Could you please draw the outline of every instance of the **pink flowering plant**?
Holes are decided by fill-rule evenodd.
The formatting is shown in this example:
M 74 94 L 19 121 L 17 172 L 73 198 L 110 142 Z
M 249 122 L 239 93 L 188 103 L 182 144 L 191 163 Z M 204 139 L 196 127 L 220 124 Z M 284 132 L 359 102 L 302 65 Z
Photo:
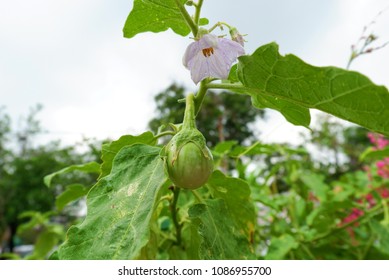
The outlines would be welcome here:
M 354 207 L 349 211 L 347 216 L 343 218 L 339 225 L 341 227 L 345 227 L 351 238 L 351 244 L 356 247 L 363 245 L 364 238 L 363 235 L 366 235 L 366 233 L 373 234 L 375 230 L 380 231 L 382 235 L 386 228 L 389 228 L 389 211 L 387 206 L 389 195 L 389 177 L 387 172 L 389 169 L 389 163 L 388 159 L 385 155 L 389 155 L 385 150 L 389 145 L 389 141 L 382 135 L 375 133 L 368 133 L 367 135 L 372 145 L 362 156 L 362 158 L 371 158 L 371 165 L 365 165 L 363 169 L 367 178 L 367 186 L 356 193 L 355 199 L 356 203 Z M 366 226 L 368 219 L 380 214 L 383 212 L 383 219 L 380 224 L 370 221 L 368 228 Z
M 389 136 L 389 92 L 385 87 L 376 85 L 360 73 L 335 67 L 314 67 L 292 54 L 281 55 L 275 42 L 260 46 L 252 53 L 245 52 L 246 38 L 233 23 L 218 22 L 212 23 L 200 13 L 207 1 L 169 0 L 135 0 L 123 29 L 124 37 L 130 39 L 143 32 L 163 32 L 169 30 L 180 36 L 187 46 L 179 55 L 182 59 L 182 68 L 191 78 L 196 90 L 186 93 L 186 98 L 176 102 L 186 102 L 182 123 L 164 124 L 156 135 L 149 131 L 139 135 L 126 135 L 102 146 L 101 163 L 89 163 L 64 169 L 45 178 L 45 183 L 51 187 L 53 177 L 76 170 L 84 172 L 99 172 L 99 178 L 86 194 L 87 215 L 81 222 L 70 227 L 66 239 L 52 255 L 51 259 L 302 259 L 361 258 L 389 256 L 389 248 L 382 249 L 376 244 L 388 244 L 388 214 L 387 210 L 389 165 L 389 155 L 381 156 L 387 151 L 388 141 L 383 135 Z M 249 96 L 253 107 L 278 111 L 289 123 L 309 128 L 311 119 L 310 110 L 316 109 L 364 127 L 377 134 L 368 134 L 375 147 L 364 153 L 367 169 L 330 180 L 318 169 L 312 171 L 305 148 L 297 149 L 257 142 L 249 147 L 239 145 L 233 141 L 219 143 L 212 150 L 207 145 L 207 140 L 197 128 L 196 121 L 208 91 L 218 89 Z M 67 193 L 70 202 L 83 196 Z M 378 160 L 368 165 L 372 157 Z

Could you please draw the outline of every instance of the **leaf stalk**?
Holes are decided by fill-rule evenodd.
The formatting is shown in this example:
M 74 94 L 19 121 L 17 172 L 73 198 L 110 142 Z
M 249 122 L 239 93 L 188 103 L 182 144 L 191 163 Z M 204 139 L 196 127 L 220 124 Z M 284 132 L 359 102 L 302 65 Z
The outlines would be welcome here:
M 196 23 L 189 14 L 188 12 L 182 3 L 181 0 L 175 0 L 176 4 L 180 11 L 189 28 L 190 28 L 195 38 L 197 36 L 198 30 L 198 24 L 196 24 Z M 197 6 L 196 8 L 196 14 L 199 9 Z M 201 10 L 201 7 L 200 8 Z

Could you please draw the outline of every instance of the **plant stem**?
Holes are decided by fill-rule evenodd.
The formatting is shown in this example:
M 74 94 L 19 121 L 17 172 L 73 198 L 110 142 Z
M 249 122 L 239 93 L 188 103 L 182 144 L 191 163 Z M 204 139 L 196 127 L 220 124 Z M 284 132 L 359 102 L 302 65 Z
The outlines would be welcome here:
M 198 201 L 200 203 L 205 203 L 203 199 L 199 193 L 195 190 L 192 190 L 192 192 L 195 197 Z
M 218 22 L 207 31 L 210 33 L 218 27 L 220 27 L 223 31 L 223 25 L 227 27 L 227 28 L 231 30 L 233 28 L 230 25 L 224 22 L 220 22 L 220 21 Z
M 223 89 L 239 91 L 245 91 L 246 87 L 239 83 L 232 84 L 228 83 L 210 83 L 206 85 L 207 89 Z
M 173 200 L 171 204 L 170 205 L 170 209 L 172 214 L 172 218 L 174 225 L 176 229 L 176 244 L 179 245 L 181 244 L 181 240 L 182 240 L 181 236 L 181 232 L 182 226 L 178 220 L 178 213 L 177 204 L 180 191 L 181 190 L 177 187 L 174 187 L 173 192 Z
M 171 135 L 175 135 L 175 132 L 173 131 L 164 131 L 166 132 L 162 132 L 154 136 L 154 139 L 157 139 L 164 136 Z
M 175 0 L 176 4 L 180 11 L 189 28 L 190 28 L 192 32 L 194 37 L 196 37 L 198 32 L 198 24 L 194 21 L 185 8 L 181 1 L 182 0 Z M 196 14 L 198 9 L 199 11 L 199 8 L 196 8 Z
M 200 110 L 204 99 L 208 88 L 207 82 L 208 83 L 207 79 L 205 79 L 200 82 L 200 87 L 198 92 L 197 93 L 195 97 L 195 115 L 196 117 Z
M 196 128 L 195 117 L 195 103 L 194 96 L 191 92 L 186 98 L 186 104 L 184 116 L 183 125 L 183 129 L 186 128 Z
M 389 225 L 389 211 L 388 207 L 387 202 L 386 200 L 382 200 L 382 204 L 384 211 L 384 219 L 383 223 L 386 225 Z
M 372 233 L 370 238 L 367 243 L 363 251 L 360 259 L 362 260 L 365 259 L 365 258 L 374 242 L 376 239 L 376 235 Z
M 194 18 L 194 22 L 197 26 L 199 25 L 200 15 L 201 10 L 203 2 L 203 0 L 199 0 L 196 6 L 196 9 Z

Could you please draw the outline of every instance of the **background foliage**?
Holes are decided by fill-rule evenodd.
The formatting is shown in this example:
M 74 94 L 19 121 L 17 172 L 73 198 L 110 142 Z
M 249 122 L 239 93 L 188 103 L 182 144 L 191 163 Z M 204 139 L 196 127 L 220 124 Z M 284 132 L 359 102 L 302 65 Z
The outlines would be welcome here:
M 3 258 L 19 258 L 14 248 L 21 243 L 34 244 L 34 250 L 25 258 L 38 259 L 329 259 L 388 259 L 389 199 L 389 142 L 384 135 L 389 136 L 389 93 L 385 87 L 375 85 L 363 74 L 333 67 L 315 67 L 292 55 L 281 55 L 275 42 L 260 47 L 251 55 L 240 56 L 237 64 L 232 67 L 228 79 L 219 82 L 209 77 L 201 81 L 195 101 L 198 126 L 206 137 L 214 158 L 215 170 L 205 186 L 196 190 L 181 189 L 174 186 L 165 172 L 162 149 L 168 138 L 179 130 L 183 115 L 183 105 L 176 100 L 184 98 L 186 90 L 174 84 L 156 96 L 157 115 L 150 123 L 151 132 L 135 135 L 125 135 L 115 141 L 106 141 L 98 154 L 93 143 L 85 153 L 77 152 L 73 147 L 61 148 L 57 142 L 41 147 L 32 145 L 31 138 L 42 131 L 35 117 L 40 108 L 34 109 L 26 120 L 26 130 L 11 132 L 10 119 L 2 110 L 0 117 L 0 218 Z M 208 20 L 199 16 L 203 1 L 196 2 L 194 16 L 189 15 L 184 0 L 136 0 L 123 29 L 125 37 L 130 38 L 142 32 L 161 32 L 170 29 L 182 36 L 198 36 L 200 26 L 208 25 Z M 288 144 L 271 144 L 255 141 L 255 133 L 250 126 L 265 115 L 263 109 L 277 110 L 292 124 L 311 127 L 311 107 L 363 126 L 372 132 L 355 125 L 346 127 L 326 114 L 305 138 L 304 145 L 294 147 Z M 10 140 L 16 136 L 18 147 L 9 147 Z M 87 214 L 81 216 L 82 202 L 86 202 Z
M 9 149 L 2 149 L 3 154 L 7 151 L 10 160 L 7 165 L 14 164 L 20 178 L 12 180 L 12 167 L 2 168 L 2 173 L 9 169 L 7 176 L 2 176 L 2 198 L 10 194 L 8 182 L 20 182 L 17 200 L 24 202 L 28 198 L 30 203 L 17 203 L 13 200 L 2 201 L 2 212 L 14 219 L 2 217 L 3 230 L 13 222 L 17 224 L 13 239 L 17 243 L 35 243 L 36 249 L 27 257 L 34 259 L 47 258 L 55 246 L 65 240 L 66 229 L 78 219 L 73 210 L 79 205 L 73 201 L 85 196 L 96 175 L 101 172 L 97 190 L 113 194 L 106 196 L 97 193 L 95 202 L 90 198 L 89 204 L 106 205 L 106 209 L 94 207 L 101 210 L 76 227 L 79 240 L 69 240 L 53 258 L 116 258 L 169 259 L 222 259 L 251 258 L 276 259 L 387 259 L 388 255 L 385 240 L 388 229 L 387 199 L 389 195 L 388 184 L 387 141 L 384 137 L 368 133 L 365 129 L 355 126 L 345 126 L 332 117 L 324 115 L 319 120 L 316 129 L 303 137 L 314 146 L 309 150 L 303 147 L 292 147 L 288 144 L 268 144 L 246 141 L 252 145 L 244 145 L 232 140 L 217 143 L 212 150 L 215 162 L 224 173 L 216 171 L 205 187 L 194 193 L 182 190 L 178 201 L 174 201 L 174 189 L 170 187 L 169 181 L 163 183 L 163 170 L 144 169 L 137 159 L 140 154 L 155 160 L 150 145 L 156 145 L 153 134 L 147 133 L 136 137 L 126 136 L 103 145 L 102 164 L 94 163 L 65 167 L 68 163 L 63 163 L 63 170 L 45 178 L 46 183 L 52 185 L 50 189 L 43 185 L 43 177 L 53 169 L 44 169 L 43 174 L 36 171 L 42 162 L 53 168 L 54 157 L 64 162 L 67 154 L 76 164 L 87 158 L 99 161 L 92 151 L 82 155 L 68 148 L 64 150 L 55 145 L 45 147 L 51 151 L 44 160 L 32 161 L 41 154 L 43 148 L 30 146 L 23 157 Z M 132 243 L 134 250 L 119 246 L 110 253 L 105 250 L 93 251 L 93 255 L 82 255 L 84 246 L 80 243 L 84 236 L 84 232 L 96 238 L 111 240 L 108 233 L 123 240 L 123 244 Z M 143 179 L 162 183 L 156 188 L 150 185 L 156 192 L 154 197 L 145 189 L 132 189 L 141 191 L 137 196 L 133 196 L 128 186 L 134 186 L 129 179 L 137 182 Z M 4 113 L 2 119 L 4 137 L 9 130 L 9 119 Z M 136 213 L 132 210 L 137 202 L 142 202 L 143 212 Z M 177 111 L 173 105 L 171 112 L 166 105 L 165 115 L 174 115 Z M 136 231 L 128 231 L 131 220 L 138 226 Z M 28 164 L 37 168 L 29 172 L 21 167 Z M 62 204 L 57 204 L 65 194 L 69 198 Z M 207 118 L 202 122 L 216 123 L 215 118 Z M 128 170 L 133 170 L 139 177 L 128 176 Z M 149 210 L 158 201 L 152 217 Z M 84 251 L 89 253 L 92 245 L 88 243 Z M 35 183 L 37 187 L 27 186 L 26 181 Z M 78 257 L 74 255 L 73 245 L 77 247 Z M 48 200 L 47 204 L 42 203 L 42 194 Z M 132 158 L 137 168 L 130 168 Z M 151 173 L 155 175 L 144 175 L 141 170 Z M 107 217 L 107 223 L 99 218 L 103 216 Z M 88 229 L 87 224 L 94 225 L 92 230 Z M 227 124 L 224 128 L 227 133 L 230 128 Z M 139 222 L 146 223 L 141 230 Z M 378 152 L 383 152 L 379 157 L 373 155 Z M 76 192 L 78 186 L 85 191 Z M 171 211 L 174 204 L 178 212 Z M 126 255 L 119 253 L 125 248 Z M 34 208 L 35 203 L 43 208 Z M 210 240 L 214 242 L 210 251 Z M 4 254 L 8 258 L 17 256 Z M 108 220 L 112 229 L 107 228 Z M 110 201 L 103 203 L 104 197 Z M 177 97 L 182 88 L 178 88 Z M 153 176 L 162 176 L 159 180 Z

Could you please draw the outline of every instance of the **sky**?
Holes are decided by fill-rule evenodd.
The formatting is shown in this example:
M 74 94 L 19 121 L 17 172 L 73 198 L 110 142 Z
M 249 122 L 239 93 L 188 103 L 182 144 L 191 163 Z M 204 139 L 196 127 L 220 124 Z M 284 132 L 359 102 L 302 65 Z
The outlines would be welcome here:
M 178 36 L 171 31 L 160 33 L 142 33 L 131 39 L 122 38 L 122 27 L 133 5 L 133 0 L 0 0 L 0 104 L 12 118 L 14 127 L 18 129 L 18 118 L 27 115 L 29 108 L 42 103 L 43 108 L 38 117 L 47 132 L 38 139 L 42 142 L 59 139 L 65 144 L 71 144 L 84 138 L 114 139 L 126 134 L 139 134 L 147 130 L 147 123 L 155 114 L 154 96 L 175 82 L 192 90 L 196 90 L 188 71 L 182 64 L 182 56 L 191 38 Z M 202 16 L 209 18 L 211 24 L 221 20 L 237 27 L 241 33 L 246 34 L 246 53 L 251 54 L 258 46 L 274 41 L 279 44 L 281 54 L 293 53 L 311 65 L 346 67 L 351 45 L 357 42 L 365 26 L 375 19 L 371 29 L 379 38 L 377 46 L 389 40 L 389 21 L 388 0 L 243 0 L 236 1 L 216 0 L 204 0 Z M 351 65 L 351 69 L 366 74 L 373 82 L 389 87 L 389 46 L 371 54 L 359 58 Z M 278 112 L 272 112 L 268 121 L 256 124 L 253 129 L 260 131 L 259 140 L 267 142 L 284 142 L 286 134 L 291 142 L 298 141 L 297 135 L 306 129 L 288 124 Z M 375 17 L 382 10 L 386 10 L 379 17 Z

